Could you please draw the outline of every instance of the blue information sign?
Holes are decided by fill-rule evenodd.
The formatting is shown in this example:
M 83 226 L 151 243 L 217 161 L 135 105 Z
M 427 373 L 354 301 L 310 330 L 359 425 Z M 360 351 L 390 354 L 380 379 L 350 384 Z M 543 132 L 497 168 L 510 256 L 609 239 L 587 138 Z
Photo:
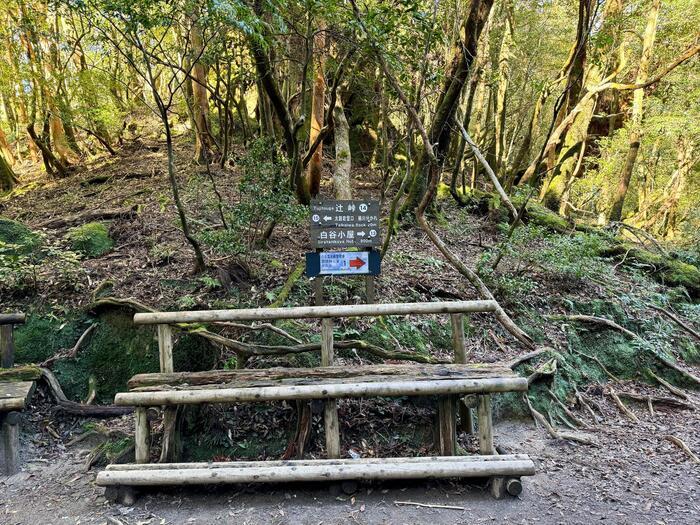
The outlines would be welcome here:
M 380 271 L 380 259 L 378 251 L 353 251 L 323 252 L 317 253 L 311 252 L 306 254 L 306 270 L 307 276 L 312 277 L 319 275 L 378 275 Z

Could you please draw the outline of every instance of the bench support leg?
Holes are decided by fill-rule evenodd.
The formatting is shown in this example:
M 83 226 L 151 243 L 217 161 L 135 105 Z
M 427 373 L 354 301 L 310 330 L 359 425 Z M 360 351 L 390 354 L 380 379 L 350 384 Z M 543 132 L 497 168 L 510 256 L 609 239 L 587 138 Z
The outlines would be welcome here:
M 325 400 L 324 409 L 324 422 L 325 428 L 327 457 L 330 459 L 336 459 L 340 458 L 340 435 L 337 408 L 337 401 L 334 399 Z M 322 366 L 330 366 L 334 364 L 333 328 L 333 319 L 322 319 L 322 328 L 321 339 L 322 345 L 321 362 Z
M 440 454 L 444 456 L 449 456 L 456 455 L 456 415 L 455 411 L 457 398 L 456 396 L 441 396 L 438 400 L 438 434 Z
M 479 441 L 480 453 L 483 455 L 493 455 L 495 452 L 493 440 L 492 417 L 491 395 L 479 395 L 478 413 Z
M 150 459 L 150 426 L 147 417 L 147 409 L 144 407 L 137 407 L 135 410 L 135 462 L 142 464 L 149 463 Z
M 0 417 L 0 474 L 10 476 L 16 474 L 19 470 L 19 432 L 20 414 L 17 412 L 10 412 Z
M 325 401 L 324 410 L 324 419 L 326 438 L 326 443 L 327 457 L 330 459 L 336 459 L 340 458 L 340 433 L 337 407 L 337 403 L 335 399 Z
M 180 412 L 181 410 L 179 406 L 169 407 L 164 408 L 163 417 L 163 430 L 162 447 L 160 459 L 160 463 L 169 463 L 179 461 L 181 453 L 180 424 Z

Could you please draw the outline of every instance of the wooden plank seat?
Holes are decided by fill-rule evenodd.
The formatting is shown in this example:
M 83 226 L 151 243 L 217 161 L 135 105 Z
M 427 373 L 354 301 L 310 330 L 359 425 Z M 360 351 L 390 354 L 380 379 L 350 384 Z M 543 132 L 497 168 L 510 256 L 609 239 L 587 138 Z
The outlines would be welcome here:
M 138 406 L 151 406 L 309 399 L 329 399 L 355 397 L 447 395 L 462 395 L 472 393 L 490 393 L 527 390 L 527 380 L 506 367 L 486 364 L 447 364 L 443 365 L 379 365 L 352 367 L 338 366 L 311 368 L 277 368 L 257 370 L 215 371 L 200 372 L 140 374 L 130 379 L 128 392 L 117 394 L 115 400 L 117 405 Z
M 535 464 L 527 455 L 489 455 L 394 458 L 336 459 L 273 461 L 257 461 L 123 465 L 111 465 L 97 475 L 96 483 L 101 486 L 151 486 L 215 484 L 260 482 L 268 483 L 308 481 L 373 480 L 484 477 L 516 477 L 535 474 Z
M 35 381 L 0 381 L 0 412 L 19 411 L 24 409 L 30 398 L 35 386 Z

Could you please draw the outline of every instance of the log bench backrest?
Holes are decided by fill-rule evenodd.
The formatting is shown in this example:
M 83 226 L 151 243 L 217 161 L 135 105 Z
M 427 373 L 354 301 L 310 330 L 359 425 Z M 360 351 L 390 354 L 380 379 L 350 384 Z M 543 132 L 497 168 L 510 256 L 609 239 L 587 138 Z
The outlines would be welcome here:
M 9 314 L 0 314 L 0 368 L 11 368 L 14 364 L 14 350 L 13 329 L 14 325 L 24 324 L 27 316 L 23 313 L 11 313 Z
M 170 324 L 183 323 L 192 323 L 298 319 L 322 319 L 322 366 L 332 365 L 334 360 L 333 345 L 333 318 L 346 317 L 375 317 L 387 315 L 408 315 L 449 314 L 451 318 L 454 356 L 454 362 L 460 364 L 467 362 L 463 325 L 463 313 L 495 313 L 499 307 L 497 302 L 492 300 L 477 300 L 475 301 L 459 301 L 412 303 L 363 304 L 353 305 L 319 306 L 278 308 L 265 308 L 139 313 L 134 315 L 134 324 L 158 324 L 158 336 L 161 373 L 173 373 L 172 334 Z

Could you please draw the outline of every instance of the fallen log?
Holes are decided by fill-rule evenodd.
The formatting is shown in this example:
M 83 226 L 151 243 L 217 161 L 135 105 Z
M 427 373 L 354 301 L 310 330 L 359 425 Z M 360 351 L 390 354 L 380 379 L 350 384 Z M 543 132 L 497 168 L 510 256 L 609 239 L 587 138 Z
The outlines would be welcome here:
M 85 186 L 101 184 L 109 182 L 113 180 L 118 180 L 143 179 L 155 177 L 158 174 L 155 170 L 149 173 L 137 172 L 139 173 L 115 174 L 105 174 L 97 175 L 81 181 L 81 186 Z
M 41 377 L 41 372 L 40 368 L 34 365 L 25 365 L 21 366 L 16 366 L 12 368 L 0 368 L 0 382 L 34 381 Z
M 42 228 L 57 229 L 100 220 L 108 220 L 132 218 L 136 213 L 138 207 L 98 209 L 93 209 L 71 215 L 56 217 L 42 222 L 36 225 L 36 228 Z

